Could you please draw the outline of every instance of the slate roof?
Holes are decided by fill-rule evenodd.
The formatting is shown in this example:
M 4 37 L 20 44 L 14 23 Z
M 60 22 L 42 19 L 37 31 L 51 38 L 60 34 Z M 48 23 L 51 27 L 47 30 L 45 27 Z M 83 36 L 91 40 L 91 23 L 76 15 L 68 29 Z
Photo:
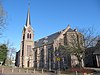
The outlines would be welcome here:
M 69 28 L 67 32 L 74 32 L 75 30 L 74 28 L 74 30 L 70 28 Z
M 49 44 L 53 43 L 54 39 L 56 39 L 61 33 L 61 32 L 65 30 L 66 29 L 63 30 L 50 35 L 36 41 L 35 42 L 34 44 L 36 48 L 37 47 L 43 46 L 44 43 Z M 70 28 L 68 31 L 69 32 L 75 31 Z

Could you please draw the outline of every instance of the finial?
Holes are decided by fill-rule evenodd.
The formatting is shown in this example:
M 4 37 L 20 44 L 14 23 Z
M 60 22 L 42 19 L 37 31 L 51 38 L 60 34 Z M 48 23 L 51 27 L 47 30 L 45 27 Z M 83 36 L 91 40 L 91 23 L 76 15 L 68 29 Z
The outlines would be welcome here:
M 28 0 L 28 7 L 30 7 L 31 0 Z
M 67 27 L 69 27 L 70 29 L 70 27 L 69 23 Z

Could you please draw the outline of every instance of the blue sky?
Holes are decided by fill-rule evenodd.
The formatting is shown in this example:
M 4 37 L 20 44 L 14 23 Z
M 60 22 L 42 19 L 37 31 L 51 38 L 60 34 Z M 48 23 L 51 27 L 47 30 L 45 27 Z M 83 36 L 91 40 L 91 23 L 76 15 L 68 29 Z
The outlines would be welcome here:
M 67 27 L 67 26 L 69 23 L 72 28 L 81 28 L 85 29 L 93 26 L 96 32 L 100 32 L 100 0 L 31 0 L 30 6 L 31 22 L 33 28 L 35 32 L 34 33 L 34 40 L 37 40 L 41 38 L 56 32 L 61 30 Z M 14 46 L 17 50 L 17 52 L 20 48 L 20 45 L 22 33 L 22 30 L 26 22 L 27 13 L 28 7 L 28 0 L 3 0 L 3 5 L 7 14 L 7 19 L 8 17 L 7 24 L 7 29 L 3 32 L 3 36 L 4 37 L 0 38 L 0 42 L 6 41 L 7 40 L 11 40 L 9 41 L 13 42 Z

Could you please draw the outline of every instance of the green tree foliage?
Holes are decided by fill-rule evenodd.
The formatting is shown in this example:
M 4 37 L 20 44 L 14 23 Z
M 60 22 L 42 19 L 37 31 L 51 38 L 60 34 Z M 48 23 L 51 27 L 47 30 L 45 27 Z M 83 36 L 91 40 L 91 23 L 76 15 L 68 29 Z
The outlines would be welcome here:
M 7 48 L 6 44 L 2 44 L 1 46 L 0 44 L 0 61 L 3 61 L 3 65 L 4 64 L 7 57 L 8 48 Z
M 15 56 L 16 50 L 13 46 L 13 43 L 8 40 L 4 42 L 6 45 L 8 49 L 7 56 L 7 58 L 5 62 L 5 65 L 10 66 L 8 65 L 12 65 L 12 59 L 13 61 Z

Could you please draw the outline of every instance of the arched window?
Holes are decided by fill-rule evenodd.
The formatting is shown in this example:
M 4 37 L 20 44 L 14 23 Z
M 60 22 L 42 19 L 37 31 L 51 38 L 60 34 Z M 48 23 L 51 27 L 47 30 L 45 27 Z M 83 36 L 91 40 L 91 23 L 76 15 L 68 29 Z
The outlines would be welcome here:
M 31 38 L 31 33 L 30 35 L 30 40 Z
M 27 35 L 27 38 L 29 38 L 29 32 Z
M 23 34 L 23 39 L 24 41 L 25 37 Z

